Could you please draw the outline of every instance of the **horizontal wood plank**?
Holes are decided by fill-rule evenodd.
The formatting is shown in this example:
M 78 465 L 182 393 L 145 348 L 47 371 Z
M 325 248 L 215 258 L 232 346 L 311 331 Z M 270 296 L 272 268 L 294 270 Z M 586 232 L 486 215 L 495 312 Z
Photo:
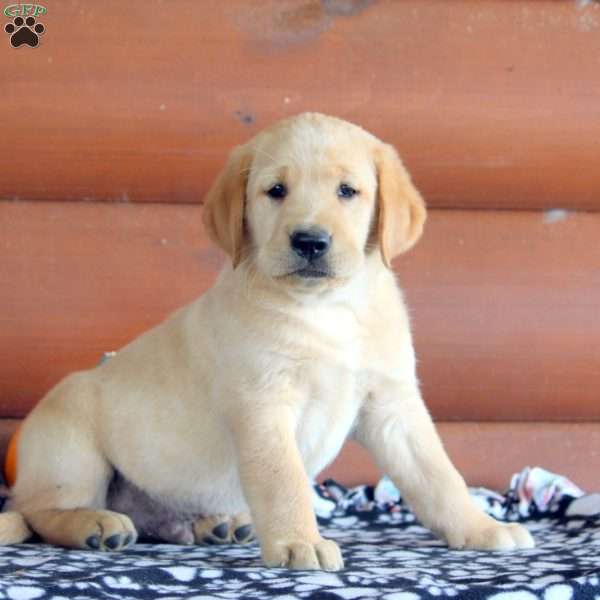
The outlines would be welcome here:
M 78 200 L 199 202 L 230 148 L 279 118 L 307 110 L 318 110 L 352 120 L 397 145 L 431 206 L 524 208 L 566 206 L 592 209 L 600 207 L 600 78 L 598 74 L 600 6 L 597 2 L 428 0 L 269 0 L 265 1 L 151 0 L 76 0 L 51 3 L 42 18 L 46 30 L 38 48 L 11 48 L 7 39 L 0 49 L 2 99 L 0 149 L 0 198 L 31 200 Z
M 415 249 L 397 261 L 396 268 L 410 307 L 423 392 L 435 416 L 445 420 L 600 420 L 600 320 L 597 315 L 600 304 L 600 213 L 576 213 L 560 215 L 557 220 L 541 213 L 501 211 L 432 211 L 424 237 Z
M 569 478 L 586 492 L 600 492 L 600 423 L 552 423 L 544 422 L 524 423 L 438 422 L 437 427 L 449 455 L 469 485 L 482 486 L 501 491 L 507 488 L 511 475 L 528 466 L 539 466 Z M 320 480 L 330 477 L 349 485 L 376 482 L 382 474 L 365 449 L 353 442 L 348 442 L 334 463 L 321 474 Z
M 53 385 L 70 371 L 94 367 L 104 352 L 117 349 L 205 290 L 213 282 L 224 258 L 207 240 L 202 228 L 200 207 L 180 205 L 125 205 L 54 203 L 0 203 L 0 408 L 0 416 L 22 416 Z
M 597 314 L 600 303 L 600 213 L 574 213 L 549 222 L 542 213 L 432 210 L 423 240 L 395 264 L 411 310 L 423 393 L 435 417 L 444 420 L 600 420 L 600 405 L 597 394 L 600 385 L 600 321 Z M 0 416 L 21 416 L 56 382 L 70 371 L 93 366 L 103 351 L 118 349 L 140 332 L 162 320 L 169 312 L 204 291 L 214 281 L 223 259 L 203 233 L 199 205 L 136 205 L 48 203 L 0 203 Z

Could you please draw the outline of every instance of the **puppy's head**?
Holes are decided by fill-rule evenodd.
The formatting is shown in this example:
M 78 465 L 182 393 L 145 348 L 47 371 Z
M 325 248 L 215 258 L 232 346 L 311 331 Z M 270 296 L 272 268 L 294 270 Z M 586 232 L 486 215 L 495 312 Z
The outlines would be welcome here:
M 384 264 L 389 268 L 393 258 L 413 245 L 421 235 L 425 218 L 425 205 L 394 149 L 357 126 L 335 118 L 313 113 L 305 113 L 280 122 L 232 151 L 226 166 L 206 196 L 204 212 L 204 222 L 210 237 L 230 255 L 234 266 L 247 259 L 264 274 L 284 285 L 310 289 L 338 286 L 349 280 L 362 269 L 369 252 L 380 252 Z

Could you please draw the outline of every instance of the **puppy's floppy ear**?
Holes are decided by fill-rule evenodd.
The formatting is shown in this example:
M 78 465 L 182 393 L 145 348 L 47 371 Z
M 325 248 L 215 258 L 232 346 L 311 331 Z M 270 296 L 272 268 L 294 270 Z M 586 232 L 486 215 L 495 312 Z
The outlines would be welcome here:
M 390 145 L 381 143 L 375 150 L 375 161 L 377 173 L 378 189 L 378 221 L 377 228 L 379 243 L 383 261 L 387 267 L 391 268 L 392 259 L 401 253 L 411 248 L 421 236 L 426 217 L 426 211 L 425 204 L 420 194 L 413 184 L 395 149 Z
M 203 222 L 209 237 L 231 257 L 234 269 L 241 261 L 244 242 L 244 221 L 246 186 L 253 155 L 248 145 L 237 146 L 231 153 L 226 165 L 204 198 Z

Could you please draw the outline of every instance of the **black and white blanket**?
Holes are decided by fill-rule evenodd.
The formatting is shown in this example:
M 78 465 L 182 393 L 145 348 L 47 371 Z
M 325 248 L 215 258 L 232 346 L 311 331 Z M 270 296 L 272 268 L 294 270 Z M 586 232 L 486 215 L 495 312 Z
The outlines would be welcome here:
M 315 508 L 320 517 L 322 533 L 340 543 L 347 568 L 337 573 L 266 569 L 261 565 L 258 546 L 180 546 L 139 544 L 124 552 L 112 554 L 69 550 L 38 544 L 25 544 L 0 548 L 0 597 L 16 600 L 109 598 L 114 599 L 209 599 L 310 598 L 333 599 L 382 598 L 388 600 L 416 600 L 420 598 L 452 598 L 510 600 L 586 598 L 600 600 L 600 494 L 585 495 L 566 480 L 540 469 L 527 469 L 514 477 L 509 490 L 504 496 L 485 490 L 472 490 L 476 498 L 495 517 L 524 522 L 536 538 L 537 548 L 512 553 L 463 551 L 451 551 L 416 522 L 387 478 L 374 488 L 365 485 L 348 491 L 332 482 L 315 488 Z

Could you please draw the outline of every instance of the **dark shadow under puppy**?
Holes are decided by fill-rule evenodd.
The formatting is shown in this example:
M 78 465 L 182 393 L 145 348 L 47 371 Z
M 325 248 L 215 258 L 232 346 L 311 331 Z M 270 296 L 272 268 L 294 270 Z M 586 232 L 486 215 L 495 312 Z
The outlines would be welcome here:
M 133 522 L 138 532 L 138 539 L 145 541 L 160 541 L 179 545 L 204 544 L 212 545 L 234 543 L 240 544 L 252 542 L 254 538 L 253 528 L 248 515 L 236 515 L 232 517 L 225 515 L 206 515 L 175 510 L 167 505 L 153 498 L 115 471 L 107 493 L 107 507 L 111 510 L 128 515 Z
M 193 523 L 202 516 L 185 514 L 176 511 L 164 504 L 157 501 L 122 476 L 119 472 L 115 472 L 107 493 L 107 505 L 109 509 L 128 515 L 132 520 L 138 532 L 138 539 L 156 541 L 162 541 L 175 544 L 190 545 L 195 542 L 193 530 Z

